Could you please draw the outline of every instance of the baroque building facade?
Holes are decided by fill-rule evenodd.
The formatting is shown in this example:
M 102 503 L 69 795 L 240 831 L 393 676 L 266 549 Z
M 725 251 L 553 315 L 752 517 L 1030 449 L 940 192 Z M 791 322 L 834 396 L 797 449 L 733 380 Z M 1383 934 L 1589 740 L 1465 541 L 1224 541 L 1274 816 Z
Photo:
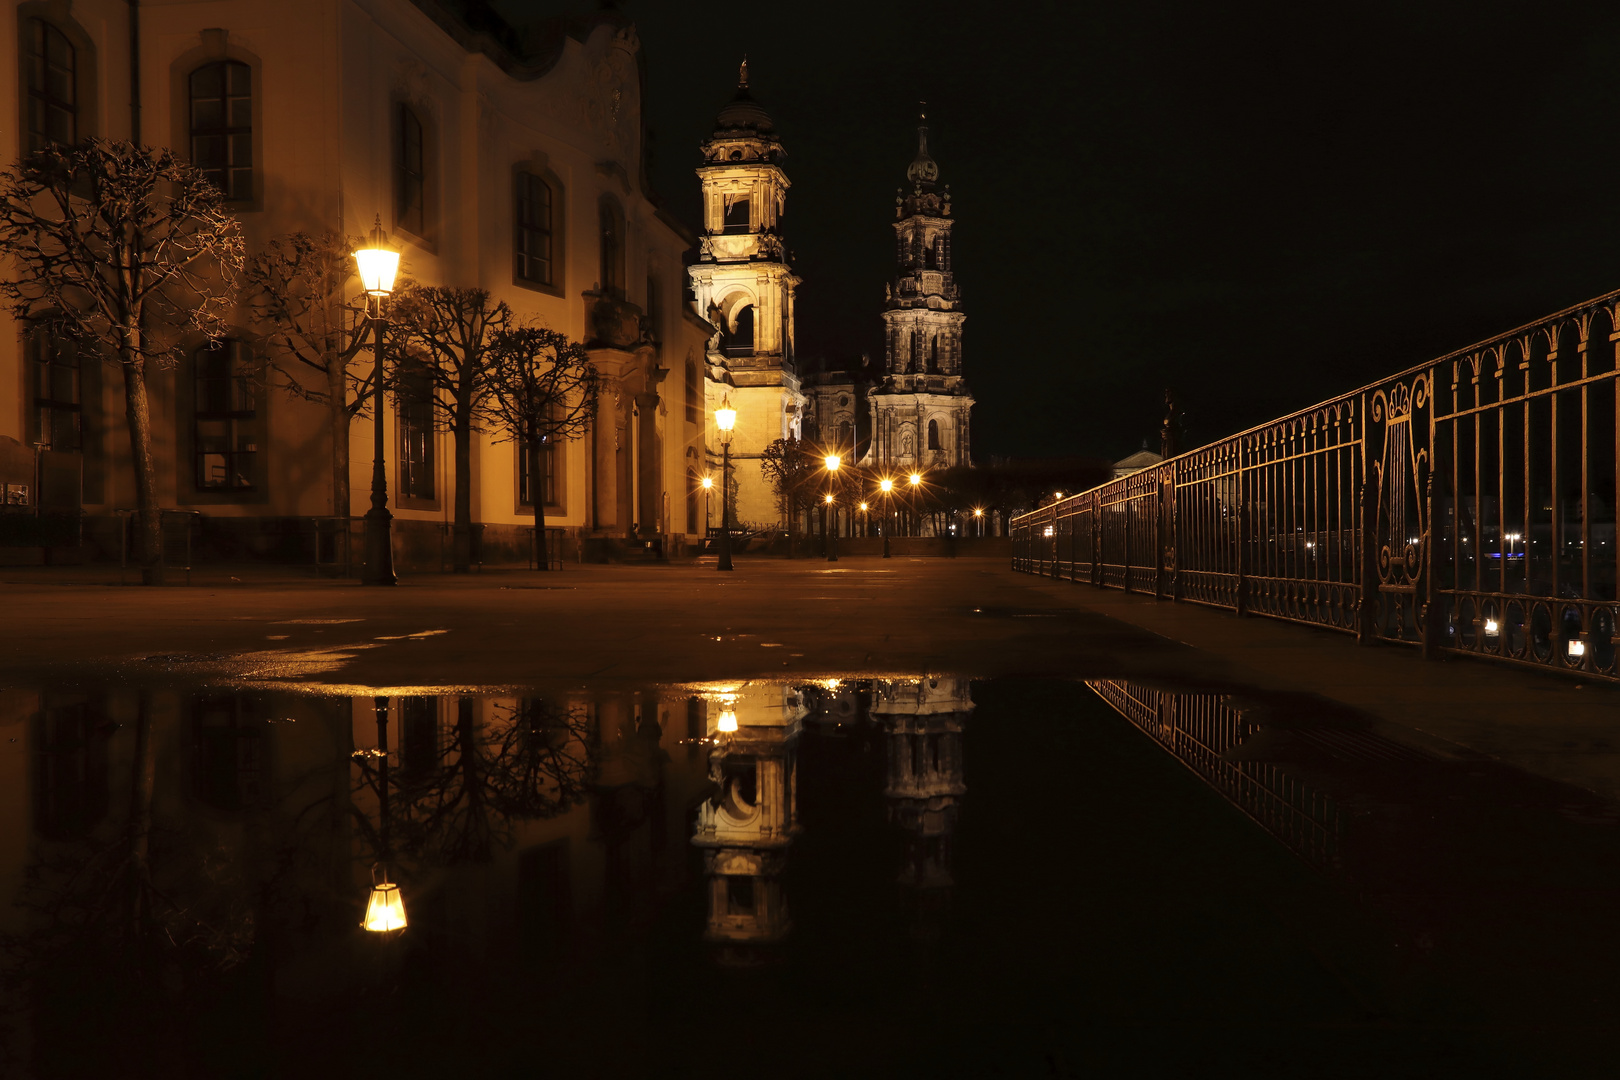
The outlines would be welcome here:
M 25 0 L 0 25 L 0 54 L 14 58 L 20 75 L 0 86 L 0 157 L 9 162 L 41 144 L 104 137 L 167 147 L 215 176 L 242 226 L 250 255 L 289 232 L 363 234 L 379 216 L 403 256 L 403 271 L 421 284 L 484 288 L 518 314 L 585 343 L 604 380 L 596 422 L 585 438 L 547 448 L 541 477 L 530 477 L 518 448 L 487 433 L 473 436 L 470 502 L 487 558 L 523 558 L 532 498 L 543 498 L 548 524 L 564 528 L 568 555 L 698 541 L 703 525 L 696 483 L 706 458 L 703 368 L 711 328 L 682 302 L 683 255 L 697 239 L 659 209 L 646 184 L 641 110 L 645 85 L 643 52 L 631 23 L 611 12 L 515 28 L 467 22 L 442 0 L 192 0 L 139 6 L 118 0 Z M 203 541 L 220 554 L 320 558 L 314 522 L 352 519 L 368 505 L 372 435 L 369 414 L 350 427 L 349 505 L 334 505 L 327 410 L 273 385 L 267 357 L 244 311 L 224 344 L 196 341 L 177 366 L 150 376 L 162 505 L 201 516 Z M 0 443 L 75 464 L 89 550 L 118 555 L 118 511 L 135 505 L 121 385 L 115 371 L 0 313 Z M 383 411 L 391 510 L 400 565 L 438 565 L 454 500 L 453 443 L 416 402 L 394 400 Z
M 772 488 L 760 469 L 761 452 L 774 440 L 799 436 L 804 400 L 795 349 L 795 292 L 799 282 L 778 228 L 790 183 L 782 164 L 786 156 L 773 120 L 749 92 L 747 61 L 742 62 L 735 96 L 719 112 L 712 136 L 701 144 L 703 160 L 696 172 L 702 187 L 702 227 L 698 259 L 689 269 L 695 314 L 716 328 L 705 352 L 705 388 L 711 473 L 720 475 L 719 432 L 712 429 L 714 413 L 727 399 L 738 414 L 731 444 L 732 477 L 725 497 L 731 501 L 734 521 L 774 525 L 782 515 Z

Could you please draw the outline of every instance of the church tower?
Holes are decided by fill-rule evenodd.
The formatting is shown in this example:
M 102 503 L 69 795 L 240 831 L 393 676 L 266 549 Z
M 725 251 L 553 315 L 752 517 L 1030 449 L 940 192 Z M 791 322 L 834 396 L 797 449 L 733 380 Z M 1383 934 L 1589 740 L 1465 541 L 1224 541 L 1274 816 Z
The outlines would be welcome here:
M 792 272 L 778 226 L 790 184 L 781 164 L 786 155 L 771 118 L 750 94 L 745 59 L 734 98 L 719 113 L 712 136 L 702 144 L 703 164 L 696 170 L 702 184 L 703 222 L 699 261 L 689 269 L 697 314 L 718 328 L 708 347 L 706 393 L 711 453 L 718 459 L 718 432 L 713 429 L 713 414 L 727 396 L 738 414 L 731 449 L 735 519 L 745 523 L 776 523 L 780 518 L 775 496 L 759 469 L 759 453 L 774 440 L 798 435 L 803 402 L 794 351 L 794 297 L 799 278 Z
M 970 465 L 969 417 L 974 401 L 963 376 L 962 325 L 965 319 L 953 271 L 951 197 L 948 185 L 938 189 L 939 167 L 928 153 L 926 113 L 919 119 L 917 155 L 907 170 L 910 192 L 902 188 L 896 199 L 896 277 L 885 289 L 885 368 L 882 384 L 870 396 L 873 438 L 867 462 L 891 473 Z

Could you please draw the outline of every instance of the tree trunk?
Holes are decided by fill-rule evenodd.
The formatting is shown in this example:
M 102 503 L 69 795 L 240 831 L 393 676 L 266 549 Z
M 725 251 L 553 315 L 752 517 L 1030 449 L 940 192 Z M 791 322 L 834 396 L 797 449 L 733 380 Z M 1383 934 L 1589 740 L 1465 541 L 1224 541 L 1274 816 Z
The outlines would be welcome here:
M 161 511 L 157 494 L 151 430 L 150 409 L 145 379 L 144 358 L 122 362 L 125 390 L 127 423 L 129 428 L 136 491 L 135 552 L 144 585 L 159 585 L 163 583 Z
M 327 369 L 329 416 L 332 445 L 332 514 L 340 520 L 337 533 L 337 546 L 333 556 L 346 568 L 350 565 L 350 531 L 348 523 L 352 510 L 349 468 L 351 418 L 347 397 L 347 368 L 334 357 L 329 360 Z
M 128 841 L 128 873 L 126 905 L 124 912 L 126 941 L 133 948 L 143 941 L 150 914 L 151 884 L 150 843 L 155 771 L 155 756 L 151 730 L 150 701 L 148 691 L 139 691 L 131 781 Z
M 469 573 L 471 568 L 470 450 L 471 422 L 471 404 L 458 402 L 453 425 L 455 448 L 455 480 L 453 530 L 453 573 Z
M 541 445 L 538 440 L 530 440 L 528 451 L 530 455 L 530 496 L 533 509 L 535 534 L 534 543 L 536 555 L 536 569 L 542 571 L 549 571 L 549 554 L 546 541 L 544 505 L 544 478 L 541 472 L 542 464 L 542 454 Z

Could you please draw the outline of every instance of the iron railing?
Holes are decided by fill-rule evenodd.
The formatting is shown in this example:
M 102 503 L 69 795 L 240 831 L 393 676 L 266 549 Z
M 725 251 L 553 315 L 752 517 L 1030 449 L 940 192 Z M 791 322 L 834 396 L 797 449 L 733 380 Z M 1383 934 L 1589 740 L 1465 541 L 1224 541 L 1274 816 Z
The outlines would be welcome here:
M 1255 733 L 1257 725 L 1219 694 L 1172 692 L 1120 680 L 1090 680 L 1085 684 L 1137 728 L 1147 734 L 1224 797 L 1297 854 L 1320 869 L 1337 868 L 1347 818 L 1342 808 L 1331 798 L 1276 762 L 1233 760 L 1233 752 Z
M 1431 656 L 1445 651 L 1620 681 L 1616 657 L 1620 550 L 1615 528 L 1620 452 L 1619 290 L 1350 393 L 1203 447 L 1014 519 L 1014 569 L 1353 632 L 1361 639 L 1415 643 Z

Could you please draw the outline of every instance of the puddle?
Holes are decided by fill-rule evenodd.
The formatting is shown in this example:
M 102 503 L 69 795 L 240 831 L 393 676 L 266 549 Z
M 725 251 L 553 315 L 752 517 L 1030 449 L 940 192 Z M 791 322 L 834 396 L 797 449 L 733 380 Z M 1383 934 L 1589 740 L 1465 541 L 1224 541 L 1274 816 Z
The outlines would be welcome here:
M 1393 1075 L 1432 1068 L 1567 1076 L 1620 1004 L 1610 973 L 1620 964 L 1620 819 L 1611 803 L 1478 759 L 1452 759 L 1401 743 L 1314 701 L 1115 681 L 969 680 L 934 676 L 519 688 L 47 687 L 0 690 L 0 891 L 20 904 L 0 916 L 0 966 L 27 1023 L 0 1029 L 39 1074 L 137 1074 L 176 1067 L 197 1075 L 290 1075 L 339 1057 L 407 1075 L 521 1073 L 539 1059 L 565 1075 L 687 1074 L 711 1067 L 719 1014 L 733 1053 L 791 1053 L 802 1075 L 949 1073 L 991 1059 L 1005 1075 L 1209 1073 L 1208 1038 L 1247 1075 Z M 383 935 L 359 929 L 373 884 L 387 880 L 403 899 L 404 931 Z M 858 990 L 884 987 L 881 1008 Z

